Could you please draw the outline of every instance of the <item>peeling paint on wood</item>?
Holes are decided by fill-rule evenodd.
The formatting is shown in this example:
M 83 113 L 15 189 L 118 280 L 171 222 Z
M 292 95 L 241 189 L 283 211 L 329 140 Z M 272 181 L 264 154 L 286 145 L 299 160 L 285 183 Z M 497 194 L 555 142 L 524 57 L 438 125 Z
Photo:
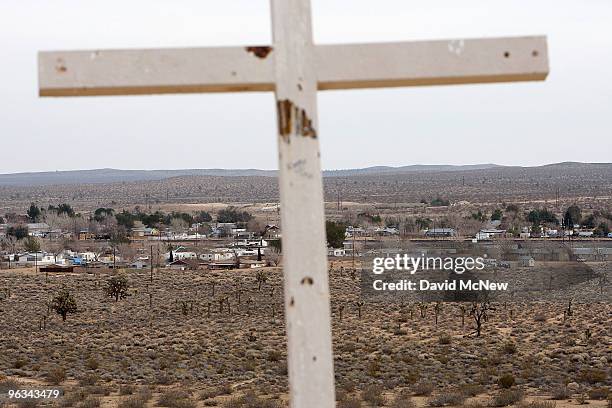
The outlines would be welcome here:
M 278 121 L 279 134 L 286 142 L 290 142 L 289 137 L 291 133 L 306 137 L 317 138 L 317 133 L 315 128 L 314 128 L 312 120 L 304 109 L 297 106 L 290 100 L 286 99 L 277 101 Z
M 251 53 L 257 57 L 257 58 L 264 59 L 273 51 L 273 48 L 269 46 L 248 46 L 250 47 L 246 47 L 247 52 Z

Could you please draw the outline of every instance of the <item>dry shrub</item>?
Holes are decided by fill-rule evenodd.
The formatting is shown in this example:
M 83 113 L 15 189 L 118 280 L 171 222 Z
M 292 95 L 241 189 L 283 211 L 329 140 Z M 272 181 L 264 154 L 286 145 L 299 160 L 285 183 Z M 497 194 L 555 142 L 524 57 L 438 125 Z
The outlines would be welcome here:
M 607 398 L 612 398 L 612 393 L 611 395 L 609 388 L 600 387 L 598 388 L 594 388 L 588 391 L 588 395 L 590 399 L 595 400 L 603 400 Z
M 118 404 L 118 408 L 144 408 L 147 406 L 147 402 L 152 398 L 151 392 L 147 387 L 137 394 L 126 399 L 122 401 Z
M 79 379 L 79 386 L 83 387 L 90 386 L 95 386 L 98 381 L 98 376 L 94 374 L 86 374 L 86 375 Z
M 95 386 L 89 386 L 85 388 L 85 390 L 88 394 L 97 395 L 101 395 L 106 396 L 110 395 L 111 391 L 108 386 L 97 385 L 93 385 Z
M 143 399 L 138 396 L 132 396 L 122 401 L 118 404 L 118 408 L 145 408 L 147 403 L 147 401 Z
M 170 390 L 165 392 L 160 396 L 156 406 L 168 407 L 172 408 L 176 406 L 177 401 L 189 399 L 190 395 L 186 392 L 181 390 Z
M 9 391 L 7 390 L 14 390 L 19 389 L 23 385 L 18 381 L 10 379 L 5 379 L 0 381 L 0 393 L 5 393 Z
M 339 401 L 337 405 L 337 408 L 361 408 L 361 401 L 358 399 L 354 397 L 341 401 Z
M 377 360 L 373 360 L 368 363 L 367 370 L 367 372 L 370 377 L 376 377 L 379 375 L 380 369 L 380 364 Z
M 515 404 L 519 403 L 524 397 L 524 393 L 520 390 L 515 389 L 513 390 L 502 390 L 500 393 L 493 397 L 489 405 L 496 407 L 504 407 Z
M 393 401 L 390 406 L 392 408 L 416 408 L 416 405 L 408 392 L 401 392 L 400 394 L 396 395 Z
M 605 371 L 600 369 L 592 368 L 588 368 L 580 371 L 579 379 L 581 382 L 585 382 L 589 384 L 603 383 L 607 380 L 607 375 Z
M 135 389 L 136 388 L 132 385 L 121 385 L 119 388 L 119 394 L 122 395 L 131 395 L 134 393 Z
M 446 345 L 450 344 L 452 342 L 452 338 L 450 334 L 446 333 L 444 333 L 439 336 L 438 341 L 439 344 Z
M 17 358 L 13 364 L 13 368 L 18 369 L 20 369 L 27 365 L 28 361 L 26 359 L 22 358 Z
M 199 400 L 204 400 L 217 397 L 223 395 L 229 395 L 232 393 L 232 389 L 230 385 L 226 384 L 221 386 L 213 387 L 209 387 L 200 392 L 198 396 Z
M 362 393 L 362 399 L 367 402 L 373 405 L 384 405 L 385 401 L 383 394 L 382 396 L 383 387 L 379 385 L 373 384 L 365 387 Z
M 551 398 L 554 400 L 566 400 L 570 398 L 572 394 L 571 393 L 567 386 L 564 385 L 553 388 L 551 391 Z
M 457 406 L 463 404 L 466 398 L 462 393 L 458 392 L 447 392 L 445 393 L 441 393 L 434 396 L 428 400 L 427 405 L 432 407 Z
M 517 347 L 515 343 L 511 341 L 504 343 L 502 347 L 502 352 L 506 354 L 510 354 L 511 355 L 516 353 L 517 351 Z
M 267 359 L 268 361 L 277 362 L 275 361 L 280 361 L 282 358 L 282 353 L 279 351 L 275 350 L 271 350 L 268 352 Z
M 248 391 L 248 392 L 239 397 L 235 397 L 231 398 L 224 402 L 223 407 L 226 408 L 279 408 L 281 404 L 277 401 L 271 400 L 267 400 L 259 397 L 252 391 Z
M 497 381 L 499 386 L 506 389 L 511 388 L 516 383 L 515 378 L 512 374 L 503 374 Z
M 51 369 L 50 369 L 46 376 L 48 382 L 49 382 L 54 385 L 58 385 L 62 383 L 62 382 L 66 380 L 66 372 L 64 368 L 60 367 L 55 367 Z
M 519 408 L 555 408 L 557 404 L 553 401 L 545 401 L 535 400 L 537 401 L 532 401 L 527 403 L 523 402 L 516 406 Z
M 413 390 L 415 395 L 418 396 L 428 396 L 432 393 L 434 388 L 433 384 L 429 383 L 420 383 L 415 385 Z
M 79 404 L 79 408 L 99 408 L 101 405 L 101 399 L 98 397 L 91 396 Z
M 482 385 L 474 384 L 465 384 L 460 387 L 460 391 L 466 396 L 469 397 L 473 397 L 478 395 L 484 392 L 484 388 Z
M 85 362 L 85 367 L 88 369 L 93 370 L 97 370 L 99 367 L 99 363 L 97 359 L 93 357 L 89 357 Z
M 74 406 L 78 403 L 85 400 L 88 396 L 84 389 L 79 389 L 67 394 L 60 400 L 58 405 L 65 408 Z
M 174 379 L 172 376 L 165 372 L 159 372 L 156 377 L 156 383 L 160 385 L 169 385 L 173 383 L 174 383 Z
M 25 400 L 21 400 L 17 403 L 17 407 L 20 408 L 35 408 L 39 406 L 39 401 L 35 399 L 23 399 Z
M 464 403 L 462 406 L 462 408 L 483 408 L 484 406 L 481 402 L 477 401 L 471 401 Z
M 539 312 L 534 315 L 534 321 L 537 322 L 545 322 L 547 320 L 545 315 L 543 313 Z

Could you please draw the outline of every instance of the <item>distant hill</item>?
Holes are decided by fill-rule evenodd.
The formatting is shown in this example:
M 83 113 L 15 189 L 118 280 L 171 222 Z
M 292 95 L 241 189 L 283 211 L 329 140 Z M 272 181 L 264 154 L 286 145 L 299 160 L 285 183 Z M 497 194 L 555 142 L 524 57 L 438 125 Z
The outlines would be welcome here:
M 124 170 L 108 169 L 100 169 L 65 171 L 0 174 L 0 187 L 39 186 L 75 184 L 84 184 L 164 180 L 172 177 L 193 176 L 239 177 L 249 177 L 253 176 L 266 177 L 275 177 L 277 173 L 275 170 L 245 169 L 193 169 L 171 170 Z M 418 172 L 452 172 L 482 170 L 500 169 L 508 167 L 491 164 L 477 164 L 475 165 L 411 165 L 398 167 L 378 166 L 356 169 L 328 170 L 323 172 L 325 177 L 370 176 Z M 545 165 L 539 168 L 557 169 L 570 168 L 574 169 L 581 168 L 585 169 L 612 166 L 612 164 L 596 164 L 568 162 Z M 527 168 L 537 168 L 539 167 L 522 167 Z

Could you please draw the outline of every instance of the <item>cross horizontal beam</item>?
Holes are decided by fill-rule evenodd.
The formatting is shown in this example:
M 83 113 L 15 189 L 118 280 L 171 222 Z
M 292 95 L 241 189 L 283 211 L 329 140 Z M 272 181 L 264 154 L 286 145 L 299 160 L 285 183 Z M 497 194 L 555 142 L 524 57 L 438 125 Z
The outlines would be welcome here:
M 211 47 L 197 48 L 126 50 L 64 51 L 39 53 L 39 92 L 41 96 L 137 95 L 146 94 L 220 92 L 257 92 L 275 90 L 274 58 L 270 58 L 274 52 L 273 47 Z M 544 80 L 549 72 L 546 36 L 479 39 L 424 41 L 370 44 L 320 45 L 315 47 L 317 86 L 319 90 L 435 85 Z

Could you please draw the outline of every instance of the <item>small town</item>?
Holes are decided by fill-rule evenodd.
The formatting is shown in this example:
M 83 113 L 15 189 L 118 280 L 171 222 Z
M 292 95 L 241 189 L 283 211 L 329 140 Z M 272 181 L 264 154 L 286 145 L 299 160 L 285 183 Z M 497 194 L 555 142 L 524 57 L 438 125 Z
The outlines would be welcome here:
M 80 212 L 65 203 L 44 208 L 33 203 L 21 213 L 8 213 L 0 218 L 0 264 L 4 268 L 36 268 L 42 271 L 69 271 L 94 268 L 131 269 L 234 269 L 278 266 L 281 259 L 281 228 L 276 224 L 268 224 L 248 212 L 229 206 L 215 214 L 202 211 L 194 213 L 180 212 L 164 213 L 158 210 L 150 214 L 137 207 L 132 210 L 117 211 L 111 208 L 99 208 L 90 213 Z M 343 220 L 327 222 L 329 258 L 359 258 L 399 252 L 407 242 L 424 246 L 438 242 L 462 242 L 506 245 L 522 242 L 556 242 L 569 247 L 574 260 L 608 260 L 612 255 L 612 234 L 608 225 L 612 222 L 612 215 L 596 211 L 583 217 L 579 206 L 572 205 L 559 215 L 545 209 L 533 210 L 521 215 L 517 206 L 510 204 L 504 210 L 496 208 L 489 217 L 480 211 L 465 216 L 470 232 L 458 227 L 438 226 L 450 224 L 448 218 L 408 217 L 398 223 L 391 219 L 382 219 L 380 215 L 363 212 L 354 217 L 359 224 L 349 225 Z M 523 266 L 533 266 L 535 255 L 527 251 L 519 251 L 516 244 L 515 259 Z M 499 266 L 509 266 L 508 260 L 499 259 Z M 436 210 L 440 205 L 428 208 Z

